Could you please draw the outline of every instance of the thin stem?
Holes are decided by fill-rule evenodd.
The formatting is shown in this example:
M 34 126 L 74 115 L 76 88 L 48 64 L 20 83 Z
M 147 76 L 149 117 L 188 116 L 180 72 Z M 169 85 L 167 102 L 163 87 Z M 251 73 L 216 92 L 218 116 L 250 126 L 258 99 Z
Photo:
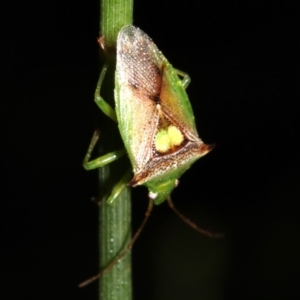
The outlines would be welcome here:
M 132 23 L 133 17 L 133 0 L 101 0 L 101 23 L 100 21 L 101 28 L 101 33 L 105 38 L 105 48 L 115 48 L 118 33 L 123 26 Z
M 79 287 L 83 287 L 95 281 L 100 278 L 105 274 L 110 271 L 112 267 L 128 253 L 133 246 L 137 239 L 140 235 L 144 228 L 151 214 L 153 207 L 153 200 L 149 199 L 148 208 L 142 223 L 136 232 L 131 240 L 127 245 L 123 251 L 108 264 L 102 272 L 86 280 L 79 285 Z
M 120 169 L 125 173 L 129 166 L 126 159 L 121 159 L 121 162 L 118 161 L 99 169 L 99 192 L 101 201 L 99 213 L 99 230 L 100 270 L 105 269 L 120 253 L 129 244 L 131 237 L 131 205 L 130 192 L 129 188 L 125 188 L 120 195 L 112 205 L 107 205 L 106 202 L 114 186 L 121 179 Z M 101 0 L 101 13 L 100 34 L 102 38 L 106 59 L 110 61 L 110 67 L 108 71 L 101 90 L 101 94 L 110 105 L 114 107 L 114 100 L 113 96 L 114 84 L 114 73 L 115 49 L 118 31 L 125 25 L 132 23 L 133 4 L 132 0 Z M 124 257 L 99 279 L 99 300 L 132 300 L 131 263 L 130 251 L 128 251 Z M 119 149 L 122 144 L 116 124 L 104 115 L 103 116 L 102 139 L 99 143 L 104 146 L 100 148 L 100 152 L 105 153 Z

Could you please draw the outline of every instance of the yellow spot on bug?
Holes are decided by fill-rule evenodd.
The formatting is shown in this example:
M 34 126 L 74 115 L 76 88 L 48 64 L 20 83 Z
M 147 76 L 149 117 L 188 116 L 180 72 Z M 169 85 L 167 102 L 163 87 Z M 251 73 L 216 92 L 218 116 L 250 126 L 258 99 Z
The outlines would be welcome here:
M 178 146 L 183 142 L 184 138 L 182 134 L 178 128 L 173 125 L 169 125 L 167 129 L 164 129 L 158 132 L 155 138 L 155 147 L 158 152 L 164 153 L 170 150 L 173 146 Z
M 183 141 L 183 139 L 184 139 L 182 134 L 178 128 L 172 125 L 168 127 L 168 133 L 170 137 L 172 146 L 173 145 L 176 146 L 180 145 Z

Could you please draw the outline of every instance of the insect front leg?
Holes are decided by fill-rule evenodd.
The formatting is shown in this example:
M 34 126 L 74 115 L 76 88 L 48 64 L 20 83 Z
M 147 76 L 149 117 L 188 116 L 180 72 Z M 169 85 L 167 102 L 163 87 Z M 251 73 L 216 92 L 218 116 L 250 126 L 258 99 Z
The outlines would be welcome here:
M 182 77 L 182 85 L 184 89 L 186 89 L 190 83 L 191 81 L 190 76 L 186 73 L 177 69 L 174 69 L 178 75 Z
M 118 123 L 115 111 L 102 97 L 100 94 L 102 84 L 106 73 L 108 68 L 108 63 L 106 63 L 103 67 L 100 75 L 97 84 L 94 97 L 94 100 L 97 105 L 105 115 L 106 115 L 111 119 L 117 123 Z
M 90 170 L 103 167 L 104 166 L 118 159 L 123 156 L 126 152 L 124 148 L 123 148 L 119 150 L 108 153 L 95 159 L 91 161 L 89 161 L 92 152 L 98 140 L 100 135 L 100 131 L 96 130 L 94 133 L 87 152 L 83 162 L 83 166 L 86 170 Z
M 97 129 L 94 133 L 87 152 L 83 162 L 83 165 L 86 170 L 90 170 L 102 167 L 116 160 L 121 157 L 126 153 L 125 149 L 122 149 L 108 153 L 93 160 L 89 161 L 92 152 L 98 140 L 101 132 Z M 102 84 L 109 66 L 107 62 L 103 67 L 100 75 L 97 84 L 95 92 L 94 100 L 99 108 L 101 109 L 103 113 L 116 122 L 117 122 L 116 114 L 114 109 L 101 97 L 100 93 Z

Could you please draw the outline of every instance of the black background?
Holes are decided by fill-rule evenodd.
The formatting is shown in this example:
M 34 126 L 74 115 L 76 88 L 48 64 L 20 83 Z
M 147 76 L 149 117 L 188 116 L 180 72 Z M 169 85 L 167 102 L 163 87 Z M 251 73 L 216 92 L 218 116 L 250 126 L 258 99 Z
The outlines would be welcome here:
M 195 113 L 199 134 L 205 142 L 218 144 L 213 152 L 195 164 L 183 177 L 172 198 L 180 210 L 201 226 L 226 235 L 224 240 L 212 240 L 197 234 L 175 217 L 165 204 L 155 208 L 153 216 L 133 250 L 134 299 L 270 299 L 289 299 L 299 297 L 300 250 L 299 237 L 299 150 L 298 141 L 300 81 L 299 62 L 300 44 L 298 28 L 299 9 L 286 4 L 275 3 L 263 6 L 260 1 L 240 4 L 190 1 L 177 2 L 161 1 L 135 1 L 134 24 L 146 32 L 175 67 L 188 73 L 192 79 L 188 92 Z M 1 91 L 0 96 L 1 142 L 0 275 L 0 299 L 97 299 L 96 284 L 79 291 L 77 284 L 97 271 L 97 209 L 89 200 L 97 193 L 95 172 L 85 172 L 82 167 L 82 162 L 93 131 L 96 118 L 105 118 L 93 102 L 93 94 L 100 68 L 97 40 L 98 33 L 99 4 L 95 1 L 64 1 L 12 3 L 1 9 Z M 133 225 L 135 229 L 142 219 L 147 205 L 147 190 L 142 187 L 133 191 Z

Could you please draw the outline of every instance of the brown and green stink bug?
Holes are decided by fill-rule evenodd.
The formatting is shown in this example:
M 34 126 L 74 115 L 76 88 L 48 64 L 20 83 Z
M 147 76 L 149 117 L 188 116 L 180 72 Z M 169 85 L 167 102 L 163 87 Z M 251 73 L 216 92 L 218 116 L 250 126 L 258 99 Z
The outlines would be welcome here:
M 134 176 L 129 185 L 133 186 L 144 185 L 149 189 L 149 196 L 155 204 L 159 204 L 166 200 L 176 185 L 178 178 L 198 159 L 210 151 L 212 147 L 203 143 L 197 133 L 193 112 L 185 89 L 190 81 L 186 74 L 182 81 L 178 75 L 178 71 L 174 69 L 158 49 L 151 39 L 142 30 L 130 25 L 122 28 L 118 36 L 117 45 L 117 60 L 115 86 L 115 97 L 117 118 L 121 135 L 133 168 Z
M 197 132 L 192 108 L 185 90 L 191 79 L 185 74 L 173 68 L 149 37 L 140 29 L 131 25 L 126 25 L 120 30 L 117 40 L 117 54 L 115 78 L 115 111 L 100 97 L 100 89 L 106 70 L 106 66 L 103 70 L 98 83 L 95 101 L 103 112 L 118 123 L 120 133 L 126 150 L 121 150 L 113 152 L 89 162 L 90 155 L 99 136 L 94 136 L 84 161 L 84 166 L 87 170 L 101 167 L 117 159 L 127 152 L 132 166 L 134 176 L 130 181 L 131 172 L 127 172 L 120 182 L 114 188 L 107 202 L 112 204 L 126 185 L 132 186 L 145 185 L 149 191 L 149 205 L 146 217 L 141 227 L 143 227 L 152 209 L 153 203 L 157 205 L 167 200 L 173 210 L 186 222 L 200 232 L 210 236 L 216 236 L 198 227 L 183 216 L 178 212 L 171 201 L 170 194 L 178 182 L 178 178 L 197 160 L 209 152 L 213 147 L 202 142 Z M 112 265 L 124 255 L 130 248 L 140 232 L 139 229 L 131 242 L 121 254 L 113 261 Z

